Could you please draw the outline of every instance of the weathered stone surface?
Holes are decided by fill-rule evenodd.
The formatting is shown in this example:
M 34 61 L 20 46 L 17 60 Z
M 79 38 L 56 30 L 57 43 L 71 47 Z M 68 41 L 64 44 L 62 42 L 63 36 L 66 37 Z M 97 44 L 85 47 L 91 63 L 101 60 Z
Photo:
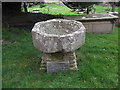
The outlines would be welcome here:
M 104 20 L 100 21 L 94 21 L 82 22 L 86 29 L 86 32 L 99 33 L 112 33 L 114 29 L 113 26 L 114 28 L 114 21 L 112 20 Z
M 101 13 L 103 14 L 95 14 L 81 15 L 65 15 L 64 18 L 67 19 L 72 20 L 76 20 L 82 22 L 86 29 L 86 32 L 99 33 L 112 33 L 114 29 L 113 26 L 114 28 L 114 22 L 117 18 L 118 20 L 118 16 L 116 16 L 109 14 L 105 14 Z
M 69 52 L 73 51 L 77 49 L 84 44 L 85 40 L 85 34 L 86 30 L 82 23 L 74 20 L 57 19 L 54 19 L 46 21 L 36 23 L 32 30 L 32 33 L 33 43 L 35 47 L 45 53 L 49 53 L 62 52 Z
M 68 62 L 69 61 L 70 66 L 70 70 L 78 70 L 77 65 L 77 61 L 76 57 L 75 52 L 68 52 L 66 53 L 59 52 L 55 53 L 44 53 L 42 57 L 41 67 L 40 70 L 47 70 L 47 66 L 48 68 L 47 63 L 48 62 L 59 62 L 57 63 L 62 62 Z
M 50 20 L 36 23 L 32 30 L 32 33 L 33 43 L 35 47 L 45 53 L 44 54 L 42 57 L 41 66 L 40 70 L 46 70 L 52 72 L 60 70 L 68 70 L 68 64 L 70 70 L 78 70 L 77 65 L 77 63 L 75 53 L 74 51 L 84 44 L 85 40 L 85 34 L 86 30 L 82 23 L 74 20 L 56 19 L 52 19 L 54 20 Z M 65 63 L 61 64 L 61 62 L 68 62 L 70 63 Z M 53 63 L 56 62 L 58 63 Z M 59 65 L 60 64 L 62 65 Z M 57 65 L 59 66 L 56 66 Z

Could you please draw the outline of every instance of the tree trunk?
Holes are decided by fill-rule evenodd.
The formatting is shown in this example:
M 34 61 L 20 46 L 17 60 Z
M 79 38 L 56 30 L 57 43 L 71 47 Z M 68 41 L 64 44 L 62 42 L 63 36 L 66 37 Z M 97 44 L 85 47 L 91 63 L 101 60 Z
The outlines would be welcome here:
M 115 10 L 115 4 L 112 4 L 112 12 L 116 11 Z
M 89 8 L 87 8 L 87 14 L 89 14 Z
M 23 5 L 25 12 L 28 12 L 26 3 L 23 4 Z

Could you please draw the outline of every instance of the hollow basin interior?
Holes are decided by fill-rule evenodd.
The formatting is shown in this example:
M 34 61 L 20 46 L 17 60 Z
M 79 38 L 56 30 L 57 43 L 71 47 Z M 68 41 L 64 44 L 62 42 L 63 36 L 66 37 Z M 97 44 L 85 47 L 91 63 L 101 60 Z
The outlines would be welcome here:
M 39 32 L 42 33 L 50 34 L 57 35 L 63 35 L 70 34 L 80 29 L 81 25 L 79 23 L 72 21 L 53 21 L 49 22 L 42 23 L 38 26 L 41 26 L 39 28 Z

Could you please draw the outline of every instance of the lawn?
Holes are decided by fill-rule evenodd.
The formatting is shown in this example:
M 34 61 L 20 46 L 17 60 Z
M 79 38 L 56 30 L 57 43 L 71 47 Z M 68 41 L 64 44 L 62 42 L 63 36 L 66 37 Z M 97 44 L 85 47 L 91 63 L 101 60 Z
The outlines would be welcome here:
M 28 9 L 29 12 L 34 12 L 33 9 L 38 8 L 41 10 L 39 12 L 46 14 L 59 15 L 83 15 L 83 14 L 75 12 L 73 12 L 73 10 L 65 6 L 58 5 L 52 4 L 45 4 L 45 7 L 41 8 L 40 7 L 39 5 L 33 6 L 29 8 Z M 99 5 L 96 5 L 96 12 L 99 13 L 107 13 L 103 10 L 108 9 L 108 7 L 104 7 Z M 118 10 L 119 12 L 118 7 L 116 7 L 115 10 L 116 11 L 118 12 Z M 109 7 L 109 8 L 111 12 L 112 7 Z
M 77 71 L 72 71 L 56 74 L 50 74 L 39 70 L 40 65 L 39 62 L 41 59 L 42 53 L 35 48 L 34 47 L 32 43 L 31 29 L 24 28 L 3 28 L 2 36 L 4 41 L 3 42 L 2 51 L 3 49 L 2 56 L 2 70 L 3 70 L 2 74 L 3 84 L 3 88 L 113 88 L 118 87 L 118 29 L 120 29 L 120 28 L 115 27 L 114 32 L 110 34 L 97 34 L 87 33 L 86 36 L 86 41 L 84 45 L 76 51 L 76 53 L 78 61 L 78 66 L 79 70 Z
M 78 66 L 79 70 L 77 71 L 73 71 L 65 72 L 57 74 L 52 74 L 44 72 L 39 70 L 42 53 L 36 49 L 33 45 L 32 41 L 31 30 L 33 28 L 24 28 L 12 27 L 10 28 L 3 28 L 2 33 L 3 42 L 2 47 L 2 71 L 3 69 L 2 76 L 2 80 L 3 88 L 114 88 L 118 87 L 118 29 L 120 29 L 120 28 L 116 27 L 114 28 L 114 32 L 110 34 L 99 34 L 87 33 L 86 36 L 86 40 L 84 45 L 76 51 L 77 58 L 78 62 Z M 42 8 L 40 12 L 44 13 L 62 15 L 77 15 L 79 14 L 75 12 L 71 12 L 72 10 L 66 7 L 55 5 L 50 4 L 43 8 Z M 97 6 L 97 11 L 101 13 L 103 9 L 107 7 L 105 7 Z M 35 6 L 31 8 L 29 8 L 29 11 L 32 11 L 32 8 L 37 8 L 40 6 Z
M 105 11 L 104 10 L 109 8 L 110 10 L 111 11 L 112 11 L 112 7 L 105 7 L 98 5 L 97 4 L 96 9 L 97 13 L 105 13 Z M 120 11 L 119 10 L 118 11 L 119 7 L 116 7 L 115 10 L 116 12 Z
M 29 8 L 28 9 L 29 12 L 33 12 L 33 10 L 31 9 L 40 8 L 40 11 L 38 11 L 45 14 L 48 13 L 46 14 L 59 15 L 79 15 L 79 13 L 75 12 L 73 12 L 73 10 L 65 6 L 58 5 L 52 4 L 45 4 L 45 7 L 41 8 L 40 7 L 39 5 L 33 6 Z

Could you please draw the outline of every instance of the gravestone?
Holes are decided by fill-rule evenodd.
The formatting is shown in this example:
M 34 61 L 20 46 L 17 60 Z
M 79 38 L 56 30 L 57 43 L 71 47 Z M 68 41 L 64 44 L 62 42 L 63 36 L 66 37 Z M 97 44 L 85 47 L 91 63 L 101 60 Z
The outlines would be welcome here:
M 95 33 L 112 33 L 114 29 L 113 30 L 114 25 L 114 21 L 119 18 L 118 17 L 118 16 L 113 15 L 104 13 L 105 14 L 101 13 L 103 14 L 98 13 L 97 14 L 93 14 L 83 15 L 64 15 L 63 18 L 66 19 L 70 20 L 74 20 L 82 22 L 86 29 L 86 32 Z
M 40 9 L 38 8 L 36 8 L 31 10 L 35 11 L 33 12 L 35 13 L 39 13 Z

